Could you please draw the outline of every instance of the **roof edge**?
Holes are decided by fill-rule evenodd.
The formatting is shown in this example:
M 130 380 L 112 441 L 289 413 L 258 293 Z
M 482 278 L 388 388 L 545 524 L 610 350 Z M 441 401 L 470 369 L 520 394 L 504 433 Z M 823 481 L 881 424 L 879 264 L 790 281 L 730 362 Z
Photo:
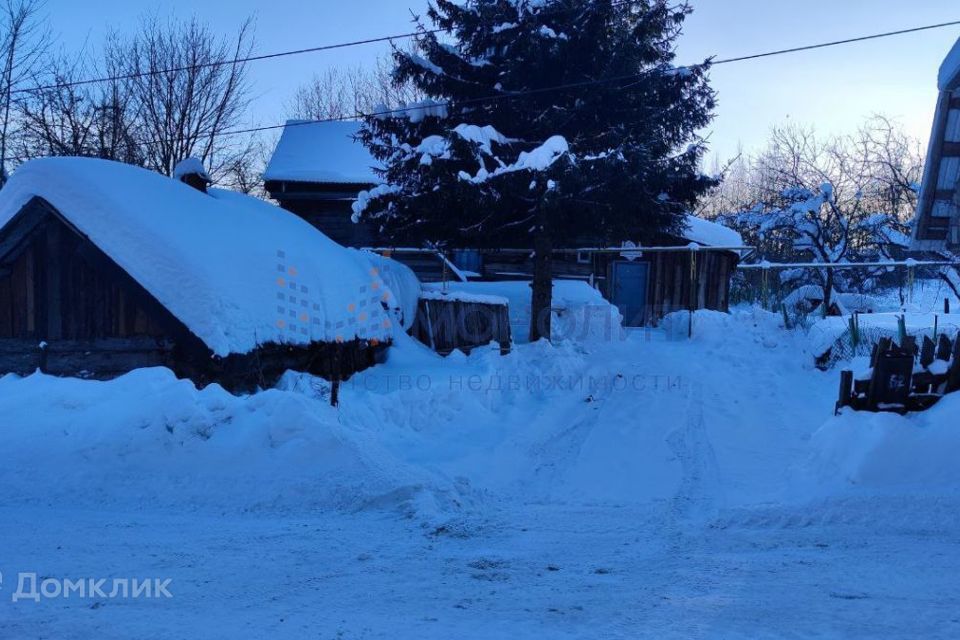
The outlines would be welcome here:
M 938 86 L 941 91 L 952 91 L 960 88 L 960 40 L 959 38 L 945 58 L 940 68 L 938 79 Z

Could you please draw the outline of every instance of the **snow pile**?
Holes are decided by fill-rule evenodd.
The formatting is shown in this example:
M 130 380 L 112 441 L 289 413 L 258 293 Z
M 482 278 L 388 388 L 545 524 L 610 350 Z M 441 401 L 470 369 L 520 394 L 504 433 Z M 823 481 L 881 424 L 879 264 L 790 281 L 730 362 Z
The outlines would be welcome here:
M 824 296 L 824 292 L 822 287 L 818 285 L 804 285 L 795 289 L 783 299 L 783 304 L 790 309 L 801 309 L 809 312 L 812 308 L 814 303 L 822 303 Z
M 767 348 L 774 348 L 780 344 L 779 335 L 782 329 L 782 318 L 777 314 L 754 307 L 733 309 L 730 313 L 708 310 L 698 310 L 694 312 L 691 326 L 691 315 L 689 311 L 680 311 L 667 314 L 661 321 L 659 327 L 665 332 L 667 339 L 676 341 L 690 338 L 696 343 L 702 343 L 714 347 L 728 345 L 736 338 L 744 339 Z
M 389 291 L 386 300 L 396 307 L 400 326 L 408 330 L 415 322 L 419 300 L 421 293 L 421 284 L 413 270 L 396 260 L 365 250 L 363 254 L 374 268 L 378 276 L 384 283 Z
M 507 298 L 499 296 L 474 293 L 461 290 L 453 290 L 443 291 L 435 288 L 431 288 L 421 293 L 421 298 L 425 300 L 440 301 L 453 301 L 465 303 L 471 303 L 498 306 L 508 306 L 509 302 Z
M 272 157 L 264 174 L 264 180 L 322 183 L 367 185 L 379 182 L 374 170 L 378 163 L 355 137 L 363 124 L 358 121 L 330 122 L 317 122 L 290 120 L 286 125 Z
M 609 341 L 622 333 L 622 317 L 617 308 L 611 304 L 596 290 L 583 281 L 565 280 L 553 280 L 553 313 L 551 330 L 553 340 L 559 342 L 570 340 L 576 342 Z M 524 343 L 528 341 L 530 327 L 532 290 L 530 281 L 478 282 L 451 282 L 446 285 L 450 293 L 472 296 L 491 296 L 496 300 L 508 303 L 512 337 L 515 343 Z M 432 283 L 423 285 L 425 292 L 441 292 L 444 285 Z
M 726 226 L 688 214 L 685 218 L 686 229 L 683 238 L 705 246 L 724 247 L 744 247 L 744 241 L 738 232 Z
M 414 124 L 419 123 L 428 118 L 444 119 L 448 117 L 449 111 L 449 103 L 428 99 L 416 101 L 394 109 L 384 104 L 379 104 L 374 107 L 374 113 L 377 118 L 382 119 L 404 117 Z
M 181 179 L 186 176 L 191 175 L 197 175 L 208 182 L 213 182 L 200 159 L 193 157 L 189 157 L 179 162 L 174 168 L 173 177 L 176 179 Z
M 165 369 L 145 369 L 105 383 L 36 375 L 21 379 L 11 375 L 0 379 L 0 415 L 5 416 L 0 434 L 0 499 L 4 504 L 60 502 L 90 508 L 168 507 L 186 510 L 309 512 L 334 509 L 351 510 L 369 507 L 411 509 L 427 519 L 454 512 L 461 497 L 453 482 L 399 460 L 385 449 L 383 440 L 363 426 L 344 426 L 323 397 L 322 383 L 303 375 L 288 382 L 295 392 L 274 390 L 238 399 L 214 384 L 200 391 Z
M 52 158 L 33 161 L 20 167 L 0 193 L 0 227 L 5 226 L 34 196 L 41 196 L 179 319 L 218 356 L 249 352 L 264 343 L 306 344 L 315 341 L 331 342 L 339 338 L 389 339 L 391 333 L 378 302 L 386 289 L 362 254 L 338 245 L 299 217 L 260 200 L 233 192 L 213 189 L 208 195 L 165 176 L 137 167 L 103 160 L 80 158 Z M 355 310 L 375 297 L 377 303 L 364 319 Z
M 939 493 L 960 493 L 960 466 L 956 462 L 960 457 L 960 394 L 955 393 L 945 397 L 941 402 L 925 412 L 905 416 L 889 413 L 855 412 L 846 408 L 839 417 L 827 421 L 811 440 L 812 454 L 798 467 L 794 490 L 798 496 L 809 499 L 822 495 L 835 495 L 853 492 L 920 493 L 927 496 Z

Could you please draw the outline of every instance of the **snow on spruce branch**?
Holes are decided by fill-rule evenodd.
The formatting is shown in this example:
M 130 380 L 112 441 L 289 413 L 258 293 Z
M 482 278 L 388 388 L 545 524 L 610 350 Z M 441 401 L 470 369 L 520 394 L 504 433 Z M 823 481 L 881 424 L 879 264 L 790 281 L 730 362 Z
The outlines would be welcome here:
M 561 158 L 566 157 L 573 158 L 567 140 L 563 136 L 557 135 L 547 139 L 543 144 L 528 152 L 520 152 L 516 161 L 510 164 L 503 164 L 491 173 L 482 167 L 474 176 L 462 170 L 459 175 L 461 180 L 478 184 L 506 174 L 522 171 L 528 171 L 541 172 L 546 170 Z

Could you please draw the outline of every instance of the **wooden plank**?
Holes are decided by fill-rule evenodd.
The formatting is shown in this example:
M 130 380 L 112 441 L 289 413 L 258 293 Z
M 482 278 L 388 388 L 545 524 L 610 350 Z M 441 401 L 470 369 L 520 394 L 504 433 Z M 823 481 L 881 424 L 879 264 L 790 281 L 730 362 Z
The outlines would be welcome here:
M 0 338 L 13 338 L 13 306 L 11 282 L 11 277 L 0 277 Z
M 32 336 L 37 335 L 36 310 L 37 290 L 36 290 L 34 253 L 32 247 L 26 250 L 24 254 L 24 279 L 23 284 L 25 296 L 26 322 L 26 333 Z
M 149 337 L 128 337 L 122 338 L 114 337 L 91 340 L 62 340 L 49 343 L 47 349 L 49 353 L 89 353 L 95 351 L 118 353 L 127 352 L 138 352 L 167 351 L 172 350 L 173 342 Z
M 839 411 L 839 409 L 849 405 L 851 398 L 851 394 L 853 387 L 853 372 L 850 370 L 843 370 L 841 374 L 839 393 L 835 411 Z
M 952 362 L 948 371 L 946 388 L 947 392 L 954 392 L 960 390 L 960 336 L 958 336 L 954 344 L 952 355 Z
M 45 294 L 45 339 L 49 341 L 58 340 L 62 338 L 62 242 L 62 227 L 57 224 L 51 224 L 47 229 L 45 237 L 46 242 L 44 254 L 45 270 L 45 280 L 44 284 Z
M 51 213 L 49 208 L 42 204 L 42 199 L 35 198 L 22 208 L 5 226 L 0 236 L 0 263 L 8 264 L 18 259 L 24 248 L 42 231 L 40 227 L 42 223 Z
M 941 334 L 938 339 L 938 345 L 936 357 L 939 360 L 949 362 L 951 357 L 952 344 L 950 340 L 945 334 Z
M 12 329 L 11 338 L 27 338 L 27 298 L 25 282 L 26 278 L 26 261 L 22 255 L 12 266 L 11 290 Z
M 923 339 L 920 356 L 920 364 L 925 368 L 929 367 L 934 362 L 936 354 L 936 344 L 927 336 L 923 336 Z
M 28 374 L 42 367 L 44 371 L 52 375 L 80 375 L 97 378 L 109 378 L 140 368 L 173 365 L 173 344 L 150 339 L 116 339 L 73 341 L 58 341 L 49 343 L 45 350 L 40 350 L 38 341 L 18 339 L 0 339 L 0 374 L 11 373 Z

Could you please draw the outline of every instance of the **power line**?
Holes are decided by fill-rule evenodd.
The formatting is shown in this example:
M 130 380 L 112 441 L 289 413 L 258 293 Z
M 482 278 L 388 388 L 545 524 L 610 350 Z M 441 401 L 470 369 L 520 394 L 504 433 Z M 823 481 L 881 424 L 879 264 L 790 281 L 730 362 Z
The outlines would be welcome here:
M 314 47 L 216 61 L 205 63 L 111 76 L 100 77 L 12 90 L 12 93 L 30 93 L 56 89 L 62 89 L 93 84 L 134 79 L 151 76 L 225 66 L 231 66 L 284 57 L 327 51 L 414 37 L 415 36 L 442 32 L 441 28 L 420 32 L 414 32 Z
M 99 83 L 120 81 L 152 76 L 226 66 L 231 66 L 292 56 L 329 51 L 365 45 L 381 43 L 443 33 L 448 30 L 438 28 L 436 29 L 424 29 L 411 32 L 318 46 L 249 56 L 176 67 L 85 79 L 11 90 L 10 94 L 30 93 L 58 89 L 62 89 Z M 620 0 L 612 3 L 611 8 L 636 4 L 640 0 Z M 547 13 L 548 16 L 580 10 L 572 8 Z
M 399 107 L 383 111 L 305 121 L 299 121 L 227 131 L 218 134 L 224 136 L 241 135 L 315 124 L 349 121 L 375 117 L 384 117 L 431 108 L 447 108 L 455 105 L 471 104 L 523 97 L 545 93 L 641 79 L 645 74 L 639 73 L 584 81 L 509 93 L 505 93 L 463 100 L 456 103 L 450 101 Z M 834 41 L 731 58 L 710 61 L 687 66 L 686 68 L 721 65 L 844 45 L 953 26 L 960 26 L 960 21 L 948 22 Z M 143 144 L 160 144 L 168 140 L 150 141 Z
M 905 29 L 829 42 L 773 51 L 769 52 L 713 61 L 712 65 L 718 65 L 757 59 L 779 55 L 833 47 L 846 44 L 855 43 L 902 35 L 960 25 L 960 20 Z

